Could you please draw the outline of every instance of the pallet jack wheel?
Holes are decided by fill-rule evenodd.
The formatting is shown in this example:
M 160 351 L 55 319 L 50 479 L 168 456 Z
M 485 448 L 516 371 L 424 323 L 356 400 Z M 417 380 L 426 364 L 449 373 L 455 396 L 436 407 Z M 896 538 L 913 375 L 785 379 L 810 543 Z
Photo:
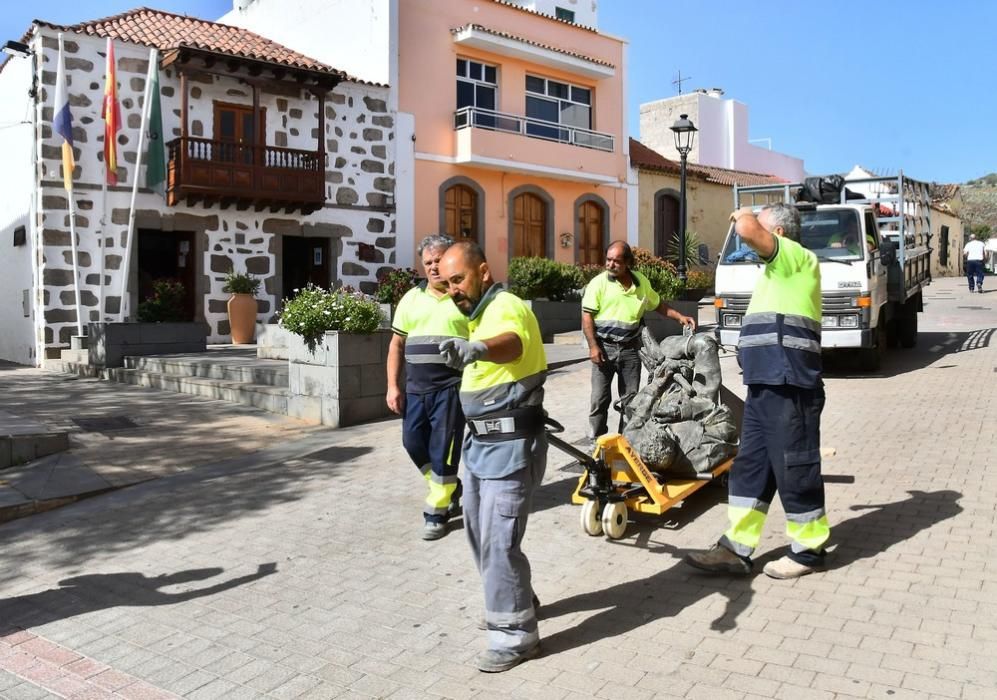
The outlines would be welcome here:
M 614 503 L 609 503 L 603 508 L 601 523 L 603 531 L 608 538 L 613 539 L 619 539 L 624 536 L 628 522 L 626 503 L 620 502 Z
M 581 526 L 584 532 L 591 536 L 600 536 L 603 532 L 602 523 L 600 519 L 598 501 L 594 500 L 587 500 L 583 505 L 580 517 Z

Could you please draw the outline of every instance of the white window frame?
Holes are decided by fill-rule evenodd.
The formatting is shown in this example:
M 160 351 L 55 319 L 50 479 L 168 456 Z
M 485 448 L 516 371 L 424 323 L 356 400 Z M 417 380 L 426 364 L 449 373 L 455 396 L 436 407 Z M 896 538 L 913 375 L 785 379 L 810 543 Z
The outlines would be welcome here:
M 527 73 L 524 82 L 524 114 L 529 115 L 528 109 L 525 104 L 526 98 L 532 97 L 558 103 L 558 120 L 551 123 L 570 128 L 579 128 L 590 131 L 594 129 L 594 87 L 575 84 L 564 80 L 556 79 L 534 74 Z M 589 122 L 587 126 L 578 126 L 561 122 L 561 102 L 566 102 L 570 104 L 588 108 L 589 112 Z M 557 97 L 549 94 L 548 82 L 554 82 L 568 86 L 568 98 Z M 531 78 L 544 81 L 544 93 L 533 92 L 528 86 L 528 82 Z M 573 89 L 587 90 L 589 97 L 589 103 L 580 102 L 573 99 Z

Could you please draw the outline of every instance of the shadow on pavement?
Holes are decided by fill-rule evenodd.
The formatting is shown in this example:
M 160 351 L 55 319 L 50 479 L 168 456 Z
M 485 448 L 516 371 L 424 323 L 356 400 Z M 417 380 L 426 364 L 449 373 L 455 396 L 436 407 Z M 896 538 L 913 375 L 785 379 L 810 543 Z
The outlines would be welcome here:
M 711 630 L 726 631 L 736 628 L 737 618 L 748 607 L 754 594 L 750 577 L 712 576 L 695 572 L 682 563 L 676 564 L 652 576 L 551 602 L 544 602 L 543 619 L 587 611 L 599 611 L 574 627 L 544 638 L 544 653 L 549 654 L 570 650 L 604 639 L 628 633 L 655 619 L 672 617 L 716 592 L 727 597 L 724 612 L 710 623 Z M 832 527 L 832 541 L 841 543 L 827 563 L 833 568 L 842 568 L 862 559 L 873 557 L 892 546 L 907 540 L 962 511 L 957 501 L 963 495 L 950 489 L 935 492 L 909 491 L 910 498 L 892 503 L 851 506 L 852 510 L 868 512 Z M 677 559 L 688 552 L 665 543 L 651 543 L 645 539 L 645 546 L 649 552 L 669 554 Z M 765 562 L 782 556 L 785 551 L 781 547 L 755 560 L 755 570 L 758 576 Z
M 57 588 L 0 600 L 0 634 L 17 628 L 28 629 L 79 615 L 116 607 L 140 607 L 169 605 L 216 594 L 260 579 L 278 571 L 275 562 L 258 565 L 255 573 L 219 582 L 210 586 L 174 593 L 160 591 L 163 587 L 200 581 L 220 575 L 224 570 L 220 568 L 197 569 L 150 577 L 134 572 L 83 575 L 61 580 Z
M 309 482 L 346 478 L 349 464 L 372 451 L 372 447 L 333 446 L 291 459 L 260 462 L 267 458 L 258 453 L 100 496 L 57 513 L 41 521 L 31 518 L 15 521 L 0 527 L 0 542 L 16 542 L 20 533 L 31 536 L 43 533 L 48 543 L 45 549 L 19 548 L 0 571 L 0 583 L 17 579 L 21 570 L 36 560 L 44 560 L 48 566 L 83 566 L 91 555 L 130 550 L 153 542 L 178 541 L 249 513 L 264 511 L 279 504 L 297 501 L 309 493 Z
M 922 332 L 918 334 L 918 345 L 914 348 L 889 348 L 880 371 L 868 372 L 860 370 L 858 352 L 849 350 L 841 350 L 823 353 L 824 373 L 825 377 L 844 378 L 883 378 L 896 376 L 926 368 L 948 355 L 974 351 L 989 347 L 997 329 L 988 328 L 965 332 Z M 939 365 L 938 369 L 944 369 L 949 367 Z

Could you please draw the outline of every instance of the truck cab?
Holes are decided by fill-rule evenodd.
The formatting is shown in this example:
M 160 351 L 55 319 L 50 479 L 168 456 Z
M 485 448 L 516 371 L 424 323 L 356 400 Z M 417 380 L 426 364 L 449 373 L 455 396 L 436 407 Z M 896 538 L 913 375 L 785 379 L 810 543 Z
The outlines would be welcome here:
M 853 348 L 860 352 L 863 368 L 877 370 L 887 346 L 898 344 L 911 348 L 916 342 L 917 312 L 921 310 L 921 288 L 930 282 L 928 235 L 930 221 L 912 221 L 911 213 L 927 216 L 927 205 L 912 207 L 909 197 L 898 196 L 886 204 L 877 200 L 889 197 L 849 201 L 842 195 L 843 202 L 832 204 L 797 203 L 801 218 L 801 243 L 816 255 L 820 265 L 822 298 L 822 347 L 827 350 Z M 764 264 L 740 238 L 731 225 L 716 270 L 717 338 L 722 345 L 737 346 L 741 324 L 757 280 L 763 272 Z M 748 189 L 768 191 L 783 189 L 762 186 Z

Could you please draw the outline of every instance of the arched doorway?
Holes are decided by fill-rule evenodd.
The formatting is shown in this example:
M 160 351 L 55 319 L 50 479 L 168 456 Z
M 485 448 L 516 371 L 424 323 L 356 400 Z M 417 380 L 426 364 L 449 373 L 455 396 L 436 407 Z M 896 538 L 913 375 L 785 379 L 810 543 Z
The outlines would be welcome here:
M 578 264 L 587 264 L 602 265 L 604 251 L 607 245 L 606 207 L 598 201 L 590 199 L 581 202 L 576 206 L 577 216 L 577 226 L 576 235 L 578 248 L 577 259 Z
M 678 195 L 670 190 L 661 190 L 655 196 L 655 219 L 654 237 L 655 247 L 654 252 L 656 256 L 663 258 L 667 256 L 673 240 L 679 229 L 679 202 Z
M 480 242 L 478 227 L 479 218 L 478 211 L 478 194 L 470 187 L 463 184 L 455 184 L 444 191 L 444 232 L 458 241 L 463 240 L 470 240 Z
M 512 239 L 511 253 L 512 257 L 547 257 L 547 220 L 548 214 L 546 202 L 539 196 L 532 192 L 524 192 L 512 198 Z

